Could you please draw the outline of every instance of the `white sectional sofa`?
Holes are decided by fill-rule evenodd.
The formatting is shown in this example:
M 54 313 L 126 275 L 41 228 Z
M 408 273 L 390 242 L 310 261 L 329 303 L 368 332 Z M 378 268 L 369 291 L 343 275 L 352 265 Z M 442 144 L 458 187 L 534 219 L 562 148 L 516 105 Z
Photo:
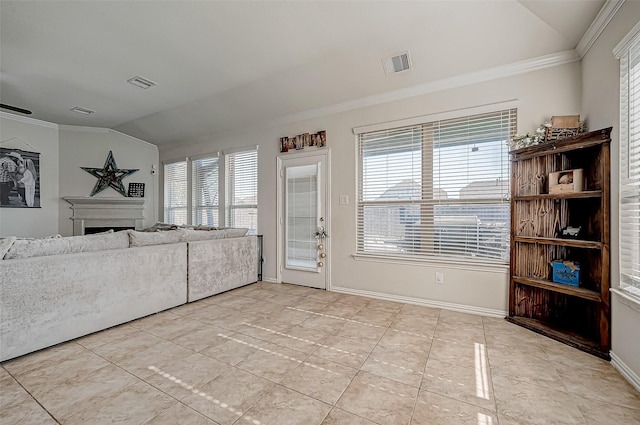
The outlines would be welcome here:
M 209 231 L 197 231 L 181 229 L 162 232 L 144 232 L 128 231 L 93 235 L 33 240 L 22 240 L 14 238 L 0 238 L 0 344 L 0 362 L 186 303 L 257 281 L 258 259 L 257 240 L 255 236 L 241 236 L 246 230 L 232 229 Z

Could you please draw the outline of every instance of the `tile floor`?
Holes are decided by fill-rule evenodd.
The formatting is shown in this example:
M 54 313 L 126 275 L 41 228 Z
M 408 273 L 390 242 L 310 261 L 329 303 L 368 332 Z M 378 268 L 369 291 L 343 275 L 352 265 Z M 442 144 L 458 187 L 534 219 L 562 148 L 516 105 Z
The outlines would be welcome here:
M 179 307 L 4 363 L 0 367 L 0 424 L 15 424 L 280 425 L 413 425 L 424 424 L 523 425 L 546 424 L 613 425 L 640 424 L 640 395 L 608 363 L 511 324 L 503 320 L 316 290 L 297 286 L 259 283 Z

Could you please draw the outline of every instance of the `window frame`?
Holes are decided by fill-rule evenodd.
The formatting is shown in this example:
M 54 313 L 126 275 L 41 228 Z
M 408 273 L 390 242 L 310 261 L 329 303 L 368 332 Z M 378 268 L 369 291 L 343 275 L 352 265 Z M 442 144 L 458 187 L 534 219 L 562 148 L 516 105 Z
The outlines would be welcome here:
M 197 197 L 195 191 L 197 187 L 196 177 L 194 167 L 194 162 L 205 159 L 213 158 L 217 158 L 218 188 L 218 200 L 217 205 L 211 207 L 217 210 L 213 226 L 217 227 L 230 226 L 230 214 L 234 209 L 245 208 L 251 208 L 256 210 L 256 229 L 252 229 L 251 234 L 257 234 L 258 219 L 257 218 L 258 211 L 257 186 L 258 167 L 257 146 L 221 151 L 195 156 L 163 161 L 163 192 L 164 196 L 163 201 L 163 220 L 168 223 L 174 224 L 169 221 L 167 201 L 168 180 L 167 179 L 167 166 L 174 164 L 185 163 L 186 194 L 187 198 L 186 206 L 186 223 L 174 223 L 180 225 L 192 226 L 202 224 L 197 221 L 197 211 L 201 206 L 197 206 Z M 227 183 L 227 176 L 228 158 L 234 154 L 255 151 L 256 157 L 256 203 L 249 205 L 228 205 L 228 198 L 227 193 L 229 185 Z M 183 205 L 179 207 L 171 207 L 171 209 L 176 209 L 185 208 Z
M 258 205 L 258 146 L 254 147 L 246 147 L 228 150 L 223 151 L 224 161 L 224 220 L 225 226 L 231 227 L 235 226 L 234 217 L 234 211 L 243 209 L 250 210 L 255 210 L 256 220 L 256 225 L 255 229 L 250 227 L 249 234 L 258 234 L 258 216 L 259 212 Z M 256 162 L 255 175 L 255 204 L 236 204 L 232 202 L 235 197 L 233 189 L 235 179 L 230 176 L 230 161 L 237 155 L 247 154 L 248 153 L 254 153 Z
M 184 208 L 187 221 L 188 222 L 183 224 L 188 224 L 190 216 L 189 199 L 190 188 L 189 177 L 189 163 L 188 158 L 184 158 L 180 159 L 176 159 L 167 161 L 163 161 L 163 215 L 163 221 L 168 223 L 175 220 L 169 220 L 169 216 L 172 211 L 180 210 Z M 186 183 L 185 192 L 186 199 L 184 205 L 176 206 L 169 206 L 166 202 L 174 197 L 167 196 L 171 186 L 167 184 L 168 178 L 167 168 L 179 164 L 184 164 L 185 166 L 185 172 L 184 179 Z
M 219 152 L 191 157 L 188 160 L 190 167 L 187 175 L 191 176 L 190 183 L 190 209 L 191 225 L 202 225 L 196 218 L 199 210 L 204 210 L 210 208 L 214 208 L 216 217 L 213 224 L 204 224 L 207 225 L 220 227 L 223 222 L 221 219 L 221 206 L 222 194 L 221 189 L 222 185 L 221 178 L 222 163 L 220 152 Z M 196 192 L 199 186 L 197 182 L 195 162 L 205 160 L 213 159 L 215 158 L 217 170 L 217 181 L 218 179 L 217 195 L 218 201 L 216 205 L 209 206 L 205 205 L 198 205 Z
M 436 244 L 436 226 L 421 223 L 420 232 L 419 254 L 411 254 L 401 250 L 386 252 L 382 250 L 367 250 L 366 244 L 364 207 L 379 204 L 410 204 L 414 202 L 406 200 L 388 201 L 364 200 L 363 163 L 365 157 L 361 143 L 361 136 L 366 133 L 391 132 L 396 129 L 409 131 L 411 127 L 420 126 L 421 140 L 417 143 L 420 147 L 417 153 L 422 159 L 420 175 L 422 186 L 416 205 L 419 205 L 421 217 L 434 217 L 433 211 L 440 202 L 433 195 L 433 183 L 437 177 L 432 163 L 436 150 L 445 145 L 433 139 L 425 142 L 429 130 L 424 130 L 429 126 L 445 124 L 448 120 L 457 120 L 487 114 L 495 114 L 498 121 L 506 116 L 509 124 L 505 141 L 514 135 L 517 127 L 517 101 L 502 102 L 502 103 L 467 109 L 354 128 L 356 152 L 356 251 L 352 256 L 357 259 L 409 264 L 422 263 L 437 263 L 457 266 L 464 260 L 463 268 L 471 268 L 506 269 L 509 263 L 510 205 L 510 184 L 508 180 L 502 191 L 502 196 L 493 198 L 482 197 L 471 199 L 465 197 L 448 199 L 447 205 L 489 205 L 493 207 L 498 204 L 506 206 L 507 214 L 503 221 L 506 226 L 506 237 L 500 258 L 487 258 L 465 254 L 453 255 L 445 253 L 442 244 L 437 252 L 428 248 Z M 507 180 L 510 176 L 510 163 L 507 149 L 500 148 L 504 154 L 499 161 L 505 166 Z
M 634 236 L 633 232 L 622 232 L 623 224 L 640 225 L 640 220 L 634 223 L 632 219 L 625 217 L 626 212 L 633 214 L 633 205 L 640 205 L 640 197 L 638 185 L 640 185 L 640 165 L 637 161 L 631 164 L 631 151 L 640 150 L 640 128 L 632 132 L 630 127 L 637 122 L 631 122 L 632 103 L 640 103 L 640 87 L 634 86 L 634 91 L 630 85 L 631 76 L 630 59 L 636 59 L 634 74 L 636 79 L 640 79 L 640 24 L 639 22 L 613 50 L 616 59 L 620 60 L 620 97 L 619 148 L 619 209 L 618 213 L 619 247 L 619 286 L 618 290 L 640 305 L 640 272 L 640 241 Z M 635 119 L 640 121 L 640 110 L 634 106 L 633 113 L 639 116 Z M 638 175 L 630 176 L 631 171 L 638 173 Z M 634 99 L 629 98 L 633 93 Z

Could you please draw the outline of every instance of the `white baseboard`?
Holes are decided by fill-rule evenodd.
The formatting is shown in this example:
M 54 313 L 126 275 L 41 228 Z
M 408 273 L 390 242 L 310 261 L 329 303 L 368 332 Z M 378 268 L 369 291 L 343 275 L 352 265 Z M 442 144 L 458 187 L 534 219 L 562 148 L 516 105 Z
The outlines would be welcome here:
M 461 312 L 499 318 L 503 318 L 507 315 L 507 311 L 498 310 L 466 305 L 428 300 L 418 298 L 395 295 L 364 290 L 360 290 L 332 285 L 330 289 L 331 291 L 374 298 L 389 301 L 400 302 L 434 308 L 439 308 Z
M 635 387 L 636 390 L 640 391 L 640 377 L 630 368 L 616 355 L 610 351 L 611 363 L 630 384 Z
M 269 278 L 263 277 L 262 280 L 263 282 L 276 283 L 280 283 L 277 279 L 273 278 Z

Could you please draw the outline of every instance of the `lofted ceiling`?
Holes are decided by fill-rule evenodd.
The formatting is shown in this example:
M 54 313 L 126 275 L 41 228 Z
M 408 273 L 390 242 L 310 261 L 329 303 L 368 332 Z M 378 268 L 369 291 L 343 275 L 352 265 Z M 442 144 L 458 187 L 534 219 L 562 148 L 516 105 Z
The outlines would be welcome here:
M 112 128 L 158 145 L 192 141 L 231 130 L 439 80 L 564 51 L 574 49 L 605 2 L 600 0 L 336 1 L 1 1 L 0 6 L 0 102 L 33 111 L 31 117 L 60 124 Z M 386 77 L 380 59 L 409 49 L 413 65 L 412 71 Z M 159 84 L 145 91 L 126 82 L 138 74 Z M 76 106 L 96 111 L 90 115 L 81 115 L 70 110 Z

